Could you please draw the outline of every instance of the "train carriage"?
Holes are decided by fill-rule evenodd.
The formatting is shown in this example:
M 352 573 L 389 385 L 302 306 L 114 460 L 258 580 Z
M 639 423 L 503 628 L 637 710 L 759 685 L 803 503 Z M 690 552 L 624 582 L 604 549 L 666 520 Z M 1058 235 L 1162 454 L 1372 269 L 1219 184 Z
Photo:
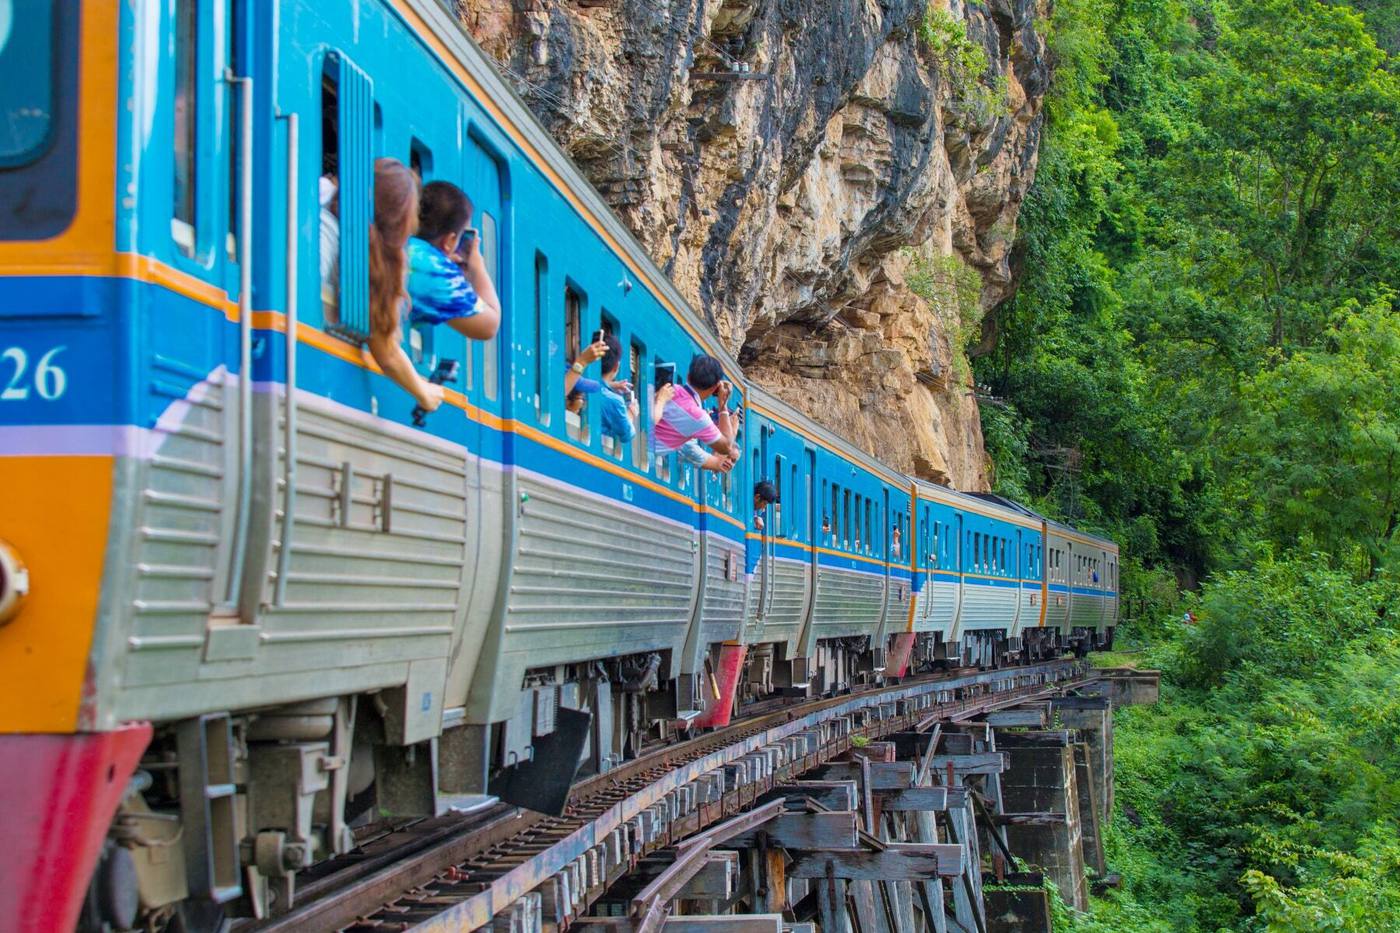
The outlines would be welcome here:
M 754 386 L 441 5 L 433 0 L 258 4 L 235 0 L 140 0 L 122 5 L 50 0 L 19 6 L 7 41 L 50 50 L 53 68 L 28 87 L 0 87 L 0 102 L 30 115 L 0 157 L 0 561 L 0 647 L 0 747 L 15 766 L 0 786 L 14 816 L 0 832 L 17 869 L 0 875 L 0 914 L 33 929 L 72 928 L 90 876 L 136 877 L 140 917 L 89 916 L 84 923 L 194 927 L 292 905 L 299 871 L 355 846 L 354 828 L 372 815 L 406 820 L 500 796 L 539 809 L 558 809 L 575 773 L 604 772 L 649 743 L 725 722 L 743 697 L 844 690 L 905 673 L 916 638 L 965 647 L 987 632 L 1014 639 L 1031 624 L 1025 594 L 1034 520 L 1014 510 L 911 481 Z M 441 409 L 423 420 L 368 353 L 373 164 L 381 156 L 464 188 L 504 313 L 496 338 L 471 342 L 446 326 L 405 325 L 402 348 L 423 376 L 459 367 Z M 657 373 L 698 353 L 718 357 L 747 415 L 736 469 L 703 474 L 648 446 Z M 1104 644 L 1116 619 L 1116 547 L 1056 525 L 1066 558 L 1046 578 L 1066 604 L 1045 623 Z M 566 409 L 563 377 L 574 355 L 600 330 L 617 338 L 639 404 L 630 444 L 605 435 L 598 405 Z M 751 489 L 764 478 L 781 493 L 756 528 Z M 150 826 L 120 846 L 107 842 L 114 818 Z M 1001 663 L 1001 655 L 960 650 L 921 661 Z M 335 191 L 337 236 L 324 238 L 326 190 Z

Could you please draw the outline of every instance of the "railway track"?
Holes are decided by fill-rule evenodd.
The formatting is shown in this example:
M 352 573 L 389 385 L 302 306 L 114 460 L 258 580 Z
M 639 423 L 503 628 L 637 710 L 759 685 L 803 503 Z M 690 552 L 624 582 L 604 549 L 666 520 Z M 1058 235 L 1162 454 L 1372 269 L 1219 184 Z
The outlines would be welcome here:
M 795 778 L 848 750 L 853 743 L 907 730 L 926 730 L 936 722 L 955 721 L 1074 686 L 1087 672 L 1082 662 L 1061 660 L 1007 670 L 945 674 L 755 714 L 723 730 L 652 752 L 606 773 L 577 783 L 563 815 L 549 816 L 502 804 L 469 816 L 450 814 L 389 831 L 356 853 L 329 863 L 324 874 L 301 886 L 296 908 L 259 924 L 241 923 L 238 929 L 265 932 L 341 930 L 357 933 L 478 929 L 501 917 L 510 929 L 533 929 L 574 919 L 645 856 L 748 808 L 775 784 Z

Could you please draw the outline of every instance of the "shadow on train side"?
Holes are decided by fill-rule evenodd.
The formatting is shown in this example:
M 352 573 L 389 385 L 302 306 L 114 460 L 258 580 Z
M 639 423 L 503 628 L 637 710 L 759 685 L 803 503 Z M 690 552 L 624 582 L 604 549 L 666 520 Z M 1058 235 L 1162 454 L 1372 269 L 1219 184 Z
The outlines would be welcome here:
M 274 915 L 295 903 L 298 873 L 355 847 L 356 831 L 502 799 L 556 812 L 575 777 L 604 773 L 647 748 L 725 725 L 750 701 L 835 694 L 944 667 L 1009 665 L 1108 645 L 1117 615 L 1117 546 L 996 498 L 959 493 L 901 475 L 746 381 L 737 365 L 436 0 L 370 0 L 345 7 L 293 0 L 272 8 L 237 0 L 112 4 L 50 0 L 20 5 L 0 50 L 0 75 L 27 55 L 29 82 L 0 82 L 0 99 L 32 120 L 0 148 L 0 703 L 6 871 L 0 874 L 0 915 L 11 929 L 215 929 L 224 918 Z M 467 192 L 479 268 L 497 292 L 500 328 L 492 335 L 432 314 L 374 331 L 375 162 L 383 157 Z M 687 421 L 729 469 L 705 469 L 671 442 L 653 445 L 660 387 L 699 353 L 718 359 L 737 415 Z M 322 241 L 322 175 L 334 163 L 335 237 Z M 323 303 L 322 262 L 333 257 L 334 314 Z

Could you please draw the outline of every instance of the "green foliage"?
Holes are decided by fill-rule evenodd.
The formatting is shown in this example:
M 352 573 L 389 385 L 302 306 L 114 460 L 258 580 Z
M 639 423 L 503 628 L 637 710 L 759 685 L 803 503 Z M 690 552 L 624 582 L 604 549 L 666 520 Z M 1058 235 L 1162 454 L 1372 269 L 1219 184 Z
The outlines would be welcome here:
M 1354 302 L 1339 310 L 1319 346 L 1298 352 L 1245 384 L 1243 397 L 1252 416 L 1241 428 L 1240 455 L 1249 459 L 1263 493 L 1256 501 L 1262 511 L 1261 520 L 1273 539 L 1288 544 L 1311 543 L 1341 557 L 1355 551 L 1373 574 L 1395 547 L 1400 518 L 1400 317 L 1392 309 L 1388 293 L 1362 307 Z
M 956 104 L 970 115 L 974 122 L 984 122 L 994 117 L 1005 116 L 1009 111 L 1007 78 L 998 75 L 989 85 L 985 80 L 990 64 L 985 48 L 968 36 L 965 23 L 946 9 L 937 9 L 930 3 L 918 28 L 918 34 L 926 50 L 948 81 Z
M 911 252 L 912 261 L 906 276 L 906 282 L 911 291 L 923 298 L 939 313 L 947 336 L 957 377 L 965 381 L 971 373 L 966 369 L 967 350 L 980 335 L 983 312 L 981 301 L 982 280 L 980 274 L 956 254 L 929 256 Z
M 975 362 L 976 377 L 1006 403 L 983 406 L 983 429 L 999 488 L 1055 517 L 1107 532 L 1124 544 L 1121 638 L 1134 653 L 1118 659 L 1164 670 L 1163 702 L 1116 713 L 1117 813 L 1105 832 L 1108 860 L 1126 881 L 1081 916 L 1057 907 L 1056 930 L 1400 930 L 1400 632 L 1400 299 L 1400 5 L 1385 0 L 1060 0 L 1047 36 L 1056 62 L 1036 182 L 1023 207 L 1017 249 L 1024 272 L 1017 296 L 995 310 L 999 344 Z
M 1386 4 L 1370 4 L 1361 16 L 1343 4 L 1304 0 L 1074 0 L 1057 5 L 1049 40 L 1057 65 L 1035 187 L 1023 207 L 1018 248 L 1026 271 L 1016 296 L 995 311 L 1000 339 L 995 351 L 975 361 L 977 378 L 1016 409 L 990 417 L 1025 425 L 1025 491 L 1052 514 L 1136 539 L 1144 566 L 1172 565 L 1188 585 L 1217 569 L 1244 566 L 1268 552 L 1300 545 L 1326 552 L 1337 565 L 1372 573 L 1383 564 L 1396 534 L 1386 496 L 1393 402 L 1378 386 L 1393 379 L 1394 287 L 1400 287 L 1400 70 L 1367 24 L 1389 20 Z M 1338 373 L 1330 387 L 1319 373 L 1331 366 Z

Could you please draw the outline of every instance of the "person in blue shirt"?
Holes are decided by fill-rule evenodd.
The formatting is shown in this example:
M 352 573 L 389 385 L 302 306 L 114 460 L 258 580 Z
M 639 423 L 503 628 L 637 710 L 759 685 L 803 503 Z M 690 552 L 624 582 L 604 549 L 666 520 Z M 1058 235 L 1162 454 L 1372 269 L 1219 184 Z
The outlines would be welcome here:
M 622 352 L 620 341 L 611 333 L 604 333 L 600 341 L 583 348 L 565 375 L 565 391 L 571 400 L 577 393 L 597 394 L 599 401 L 602 433 L 620 444 L 630 443 L 636 434 L 635 422 L 639 407 L 634 395 L 631 383 L 618 379 Z M 601 358 L 601 380 L 595 381 L 582 375 L 586 367 Z
M 410 303 L 409 317 L 412 324 L 446 324 L 471 339 L 487 340 L 495 336 L 500 325 L 501 313 L 499 299 L 481 253 L 478 232 L 469 226 L 473 209 L 470 201 L 462 190 L 450 182 L 434 180 L 423 187 L 419 205 L 418 233 L 408 241 L 407 253 L 409 268 L 407 287 Z

